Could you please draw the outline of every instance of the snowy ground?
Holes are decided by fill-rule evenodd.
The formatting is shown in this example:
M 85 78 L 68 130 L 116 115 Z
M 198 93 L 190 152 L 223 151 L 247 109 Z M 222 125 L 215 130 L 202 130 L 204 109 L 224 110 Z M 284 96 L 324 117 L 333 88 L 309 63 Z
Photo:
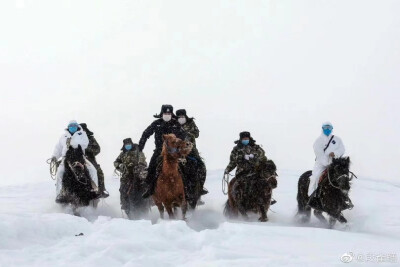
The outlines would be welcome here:
M 396 263 L 378 263 L 378 259 L 369 257 L 396 254 L 400 257 L 400 185 L 360 178 L 354 182 L 351 194 L 355 207 L 352 211 L 348 211 L 344 213 L 350 223 L 348 227 L 339 226 L 334 230 L 322 229 L 315 219 L 308 225 L 299 225 L 293 220 L 296 209 L 296 186 L 299 173 L 287 171 L 280 171 L 279 186 L 273 193 L 278 202 L 269 213 L 270 221 L 266 223 L 241 221 L 229 222 L 222 215 L 223 204 L 226 198 L 221 192 L 221 181 L 222 171 L 212 171 L 209 175 L 206 185 L 210 192 L 204 199 L 206 204 L 190 215 L 188 222 L 178 221 L 162 221 L 158 219 L 158 211 L 154 208 L 150 220 L 130 221 L 122 217 L 119 207 L 118 180 L 113 178 L 106 181 L 111 197 L 101 203 L 96 211 L 90 208 L 83 211 L 85 217 L 76 217 L 61 209 L 54 203 L 54 187 L 52 181 L 21 186 L 0 187 L 0 266 L 255 266 L 336 266 L 345 265 L 340 259 L 344 253 L 351 252 L 359 258 L 346 265 L 368 266 L 386 265 L 395 266 L 400 262 L 396 257 Z M 393 259 L 383 258 L 386 262 Z M 85 236 L 75 236 L 81 233 Z

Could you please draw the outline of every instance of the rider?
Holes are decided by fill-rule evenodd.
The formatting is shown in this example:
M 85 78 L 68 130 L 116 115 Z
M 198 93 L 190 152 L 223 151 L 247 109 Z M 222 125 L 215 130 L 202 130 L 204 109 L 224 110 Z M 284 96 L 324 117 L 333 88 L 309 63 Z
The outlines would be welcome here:
M 54 149 L 52 157 L 52 161 L 55 162 L 62 156 L 62 160 L 58 167 L 56 177 L 57 177 L 56 182 L 56 202 L 59 203 L 63 202 L 64 197 L 62 193 L 62 181 L 65 170 L 64 167 L 64 158 L 69 147 L 77 148 L 79 144 L 84 152 L 88 146 L 89 140 L 87 135 L 76 121 L 72 119 L 69 123 L 67 128 L 64 133 L 60 138 Z M 98 181 L 97 172 L 95 168 L 91 162 L 85 159 L 87 168 L 92 179 L 96 186 L 98 185 Z
M 322 124 L 322 132 L 315 142 L 313 146 L 316 158 L 314 166 L 310 180 L 309 191 L 313 191 L 317 188 L 319 179 L 328 166 L 332 162 L 332 158 L 338 158 L 344 155 L 345 151 L 345 148 L 342 141 L 338 136 L 332 135 L 333 126 L 330 122 L 326 122 Z
M 332 162 L 332 158 L 339 158 L 343 156 L 345 152 L 345 148 L 341 138 L 332 134 L 333 128 L 332 123 L 328 122 L 324 122 L 322 125 L 322 132 L 315 142 L 313 146 L 316 158 L 313 170 L 310 178 L 309 193 L 312 192 L 309 200 L 308 205 L 316 209 L 321 209 L 318 199 L 317 191 L 319 180 L 322 175 L 327 168 Z M 351 209 L 352 207 L 351 201 L 347 194 L 346 207 Z
M 178 118 L 178 122 L 181 124 L 187 135 L 186 140 L 192 142 L 193 146 L 191 153 L 186 157 L 190 160 L 194 160 L 198 165 L 197 171 L 198 175 L 201 185 L 202 190 L 201 195 L 207 194 L 209 192 L 204 188 L 204 184 L 206 179 L 206 167 L 196 147 L 196 140 L 199 136 L 199 130 L 194 121 L 194 118 L 190 118 L 188 117 L 185 109 L 181 109 L 176 111 L 176 115 Z
M 229 174 L 236 166 L 236 178 L 241 179 L 252 173 L 258 161 L 266 158 L 264 150 L 258 145 L 257 145 L 255 140 L 251 136 L 250 132 L 245 131 L 240 133 L 240 139 L 237 141 L 235 141 L 236 146 L 233 149 L 230 156 L 230 161 L 228 165 L 225 170 L 225 174 Z
M 101 192 L 103 198 L 107 198 L 110 194 L 105 189 L 104 178 L 104 174 L 100 166 L 97 162 L 95 157 L 100 153 L 101 149 L 99 145 L 92 132 L 87 128 L 87 124 L 85 123 L 80 123 L 81 128 L 82 128 L 87 135 L 89 140 L 89 142 L 88 146 L 85 151 L 86 158 L 93 164 L 97 171 L 99 186 L 99 192 Z
M 139 174 L 140 179 L 144 180 L 146 176 L 146 169 L 147 165 L 145 156 L 143 152 L 139 151 L 138 145 L 132 142 L 131 138 L 127 138 L 123 140 L 123 146 L 121 149 L 122 151 L 118 157 L 114 162 L 114 166 L 121 174 L 120 194 L 121 202 L 122 209 L 127 210 L 129 202 L 126 194 L 122 193 L 128 191 L 127 187 L 129 187 L 130 183 L 129 177 L 126 177 L 127 172 L 127 168 L 133 168 L 134 172 Z
M 139 142 L 139 150 L 143 152 L 147 139 L 155 133 L 155 149 L 152 157 L 150 161 L 147 175 L 146 180 L 147 189 L 142 196 L 146 198 L 153 194 L 154 192 L 157 179 L 156 169 L 157 167 L 158 158 L 161 154 L 163 145 L 163 134 L 175 134 L 175 136 L 183 140 L 186 138 L 186 134 L 180 124 L 176 119 L 174 114 L 172 105 L 162 105 L 160 114 L 153 116 L 158 119 L 151 123 L 146 129 L 143 133 L 141 138 Z

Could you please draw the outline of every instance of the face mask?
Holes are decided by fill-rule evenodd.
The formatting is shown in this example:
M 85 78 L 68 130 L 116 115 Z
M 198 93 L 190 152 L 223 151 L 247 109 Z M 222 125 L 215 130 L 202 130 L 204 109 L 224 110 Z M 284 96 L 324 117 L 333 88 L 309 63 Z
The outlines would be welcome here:
M 125 144 L 125 149 L 128 151 L 132 149 L 132 145 L 131 144 L 127 144 L 126 146 Z
M 173 115 L 169 115 L 163 114 L 163 116 L 162 117 L 165 122 L 167 122 L 171 120 L 172 116 Z
M 68 128 L 69 132 L 73 134 L 74 133 L 78 130 L 78 127 L 76 126 L 69 126 Z
M 249 144 L 250 140 L 242 140 L 241 143 L 246 146 Z
M 332 133 L 332 129 L 328 128 L 324 129 L 323 128 L 323 133 L 327 136 L 328 136 Z
M 182 125 L 186 123 L 186 118 L 184 117 L 182 118 L 178 118 L 178 122 Z

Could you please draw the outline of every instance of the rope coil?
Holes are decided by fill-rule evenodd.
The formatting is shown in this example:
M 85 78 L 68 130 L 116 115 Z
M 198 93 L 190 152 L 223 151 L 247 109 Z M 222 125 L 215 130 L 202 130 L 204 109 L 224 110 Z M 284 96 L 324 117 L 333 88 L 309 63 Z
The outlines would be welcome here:
M 234 176 L 228 173 L 225 173 L 222 179 L 222 191 L 224 195 L 227 195 L 228 193 L 228 187 L 230 179 L 230 176 Z
M 56 180 L 56 176 L 58 168 L 58 167 L 61 163 L 61 161 L 53 160 L 55 159 L 51 158 L 47 160 L 46 163 L 49 164 L 50 170 L 50 175 L 52 180 Z

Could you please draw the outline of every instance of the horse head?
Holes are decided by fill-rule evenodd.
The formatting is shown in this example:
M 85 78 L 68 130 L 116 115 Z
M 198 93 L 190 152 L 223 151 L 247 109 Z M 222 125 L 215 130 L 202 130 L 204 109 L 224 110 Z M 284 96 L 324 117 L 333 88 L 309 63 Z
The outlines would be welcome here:
M 168 135 L 163 135 L 164 144 L 163 149 L 163 155 L 167 155 L 172 158 L 177 159 L 184 157 L 186 157 L 191 151 L 194 145 L 190 142 L 185 141 L 178 138 L 173 134 L 166 134 Z
M 82 147 L 79 144 L 77 148 L 73 148 L 71 145 L 66 153 L 65 161 L 66 165 L 66 168 L 69 168 L 74 175 L 78 180 L 82 180 L 84 179 L 85 171 L 85 159 Z
M 350 189 L 351 184 L 350 182 L 353 178 L 350 174 L 350 161 L 349 157 L 341 157 L 339 158 L 334 158 L 332 159 L 332 163 L 329 168 L 331 169 L 331 173 L 332 175 L 330 179 L 332 184 L 336 184 L 336 185 L 342 192 L 347 193 Z

